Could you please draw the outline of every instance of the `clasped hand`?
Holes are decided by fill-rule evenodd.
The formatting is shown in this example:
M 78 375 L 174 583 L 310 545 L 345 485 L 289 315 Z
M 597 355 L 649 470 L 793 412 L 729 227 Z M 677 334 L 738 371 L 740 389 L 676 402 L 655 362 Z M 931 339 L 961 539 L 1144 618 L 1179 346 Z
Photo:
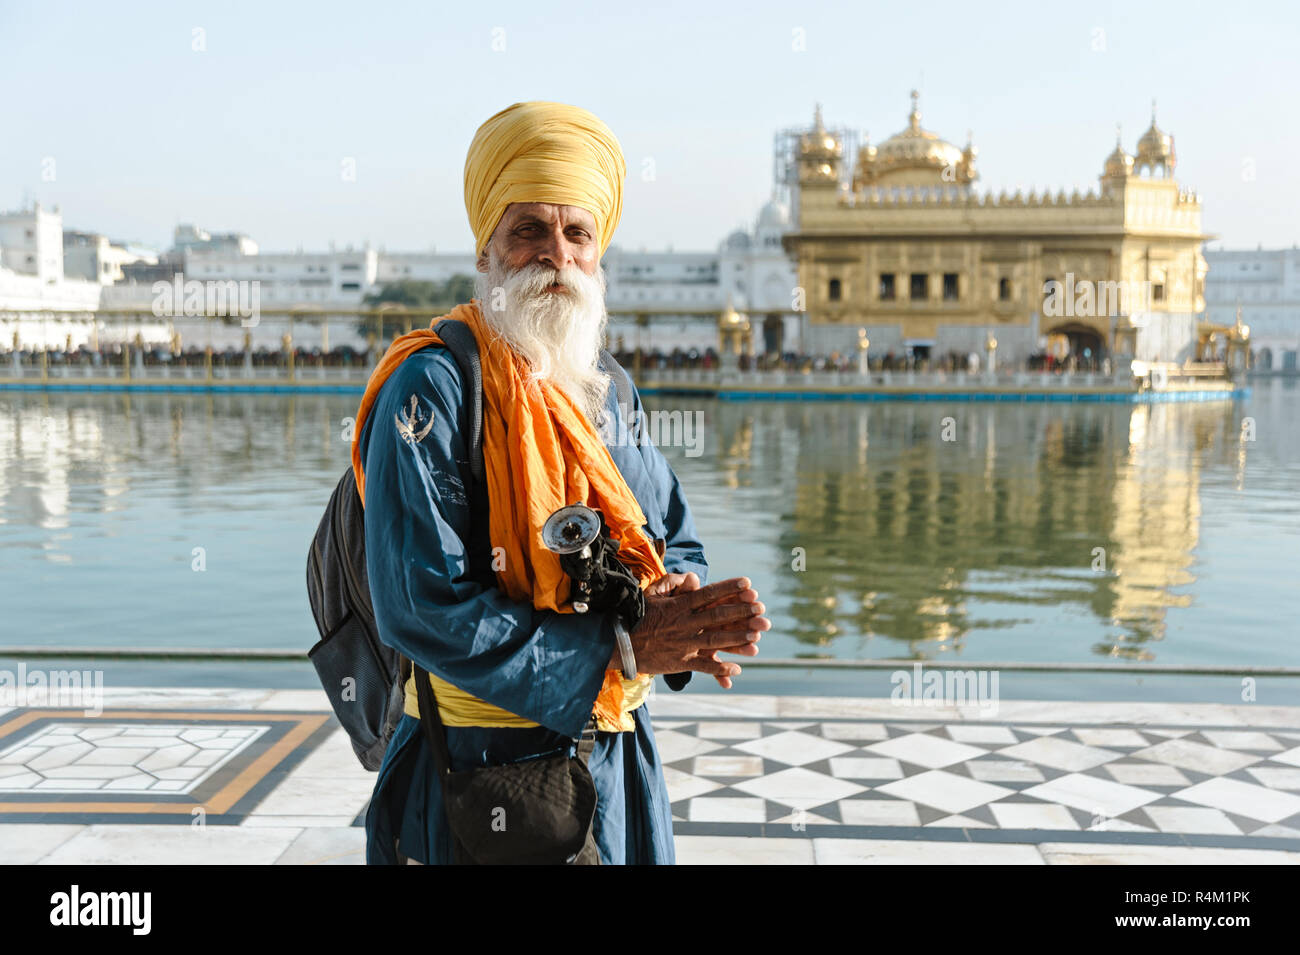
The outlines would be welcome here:
M 771 621 L 763 615 L 765 609 L 748 578 L 732 578 L 702 587 L 697 574 L 666 574 L 645 589 L 646 614 L 630 634 L 638 671 L 649 675 L 689 671 L 708 673 L 724 688 L 732 688 L 731 679 L 741 673 L 740 664 L 717 659 L 719 652 L 750 657 L 757 655 L 761 633 L 771 628 Z M 617 649 L 611 657 L 610 667 L 617 670 L 620 665 Z

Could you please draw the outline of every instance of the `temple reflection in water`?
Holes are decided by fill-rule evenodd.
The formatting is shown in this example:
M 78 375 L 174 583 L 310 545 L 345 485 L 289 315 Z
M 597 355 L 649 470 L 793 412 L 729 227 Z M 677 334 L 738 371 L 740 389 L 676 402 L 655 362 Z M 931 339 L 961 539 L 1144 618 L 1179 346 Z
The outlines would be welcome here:
M 778 475 L 789 506 L 779 514 L 778 559 L 795 563 L 779 568 L 779 579 L 788 587 L 791 633 L 811 656 L 828 652 L 838 637 L 887 638 L 892 645 L 849 656 L 936 655 L 961 648 L 967 633 L 1043 621 L 1043 608 L 1092 618 L 1100 635 L 1091 651 L 1120 658 L 1151 659 L 1151 643 L 1165 637 L 1167 608 L 1188 606 L 1199 533 L 1201 472 L 1206 466 L 1245 467 L 1240 410 L 1231 405 L 1037 405 L 833 404 L 716 407 L 721 466 L 734 484 Z M 1051 658 L 1054 654 L 1025 652 L 1020 658 Z M 1034 637 L 1051 640 L 1050 627 Z

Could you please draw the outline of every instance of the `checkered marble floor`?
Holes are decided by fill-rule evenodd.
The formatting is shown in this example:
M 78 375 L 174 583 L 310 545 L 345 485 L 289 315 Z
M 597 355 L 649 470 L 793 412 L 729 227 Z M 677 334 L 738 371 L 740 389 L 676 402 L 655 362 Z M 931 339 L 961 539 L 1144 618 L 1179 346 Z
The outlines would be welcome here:
M 681 863 L 1300 864 L 1300 706 L 1002 701 L 995 719 L 972 707 L 900 707 L 887 699 L 657 693 L 649 702 L 673 807 L 678 858 Z M 320 691 L 186 688 L 107 688 L 104 712 L 91 716 L 65 709 L 0 709 L 0 862 L 27 864 L 358 864 L 364 861 L 364 814 L 376 777 L 362 770 Z
M 656 733 L 679 831 L 686 834 L 778 835 L 780 830 L 883 836 L 883 829 L 907 830 L 909 838 L 923 835 L 918 830 L 1000 830 L 1018 841 L 1055 834 L 1196 836 L 1195 844 L 1300 849 L 1300 729 L 1161 725 L 1047 725 L 1011 722 L 948 723 L 921 719 L 845 720 L 771 720 L 732 718 L 697 720 L 656 719 Z

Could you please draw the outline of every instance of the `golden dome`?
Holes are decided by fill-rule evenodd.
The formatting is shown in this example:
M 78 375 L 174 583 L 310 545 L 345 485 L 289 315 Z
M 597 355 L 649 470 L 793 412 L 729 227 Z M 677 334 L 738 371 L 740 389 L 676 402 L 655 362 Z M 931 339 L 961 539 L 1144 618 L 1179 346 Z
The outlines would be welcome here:
M 1173 136 L 1157 128 L 1153 104 L 1153 112 L 1151 125 L 1138 141 L 1135 168 L 1140 171 L 1144 168 L 1152 172 L 1162 168 L 1166 176 L 1171 175 L 1176 163 Z
M 1132 174 L 1135 159 L 1123 149 L 1117 132 L 1117 142 L 1114 150 L 1105 161 L 1103 178 L 1123 178 Z
M 968 183 L 977 178 L 974 168 L 975 149 L 969 142 L 965 150 L 920 127 L 921 117 L 918 106 L 919 95 L 914 89 L 911 94 L 912 104 L 908 127 L 876 146 L 866 145 L 859 150 L 855 184 L 860 185 L 873 185 L 888 177 L 908 185 L 935 182 Z M 912 173 L 892 177 L 893 173 Z
M 825 128 L 822 117 L 821 107 L 818 103 L 815 108 L 814 127 L 800 137 L 800 152 L 803 157 L 820 157 L 828 159 L 842 156 L 843 147 L 839 140 Z
M 813 128 L 800 136 L 799 149 L 799 180 L 801 184 L 817 183 L 832 184 L 838 182 L 840 165 L 843 153 L 843 144 L 839 137 L 826 129 L 823 122 L 820 103 L 815 108 Z

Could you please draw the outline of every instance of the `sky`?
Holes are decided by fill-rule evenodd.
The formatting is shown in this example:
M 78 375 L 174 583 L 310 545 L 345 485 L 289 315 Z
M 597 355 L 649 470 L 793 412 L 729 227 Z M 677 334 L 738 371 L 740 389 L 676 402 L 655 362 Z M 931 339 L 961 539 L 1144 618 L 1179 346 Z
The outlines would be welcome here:
M 630 170 L 616 242 L 626 248 L 706 250 L 752 220 L 772 192 L 772 137 L 778 129 L 809 124 L 820 101 L 827 125 L 857 128 L 877 143 L 905 127 L 912 87 L 921 91 L 922 126 L 961 146 L 972 131 L 983 190 L 1094 188 L 1120 123 L 1125 147 L 1132 153 L 1156 103 L 1159 125 L 1175 137 L 1178 181 L 1202 194 L 1211 248 L 1280 247 L 1300 242 L 1300 123 L 1300 8 L 1293 3 L 959 3 L 675 2 L 636 3 L 258 2 L 23 3 L 0 0 L 0 211 L 34 200 L 62 207 L 65 226 L 166 249 L 178 222 L 249 234 L 265 252 L 370 244 L 392 251 L 468 252 L 473 244 L 462 203 L 465 152 L 479 123 L 514 101 L 537 99 L 575 103 L 599 115 L 619 137 Z

